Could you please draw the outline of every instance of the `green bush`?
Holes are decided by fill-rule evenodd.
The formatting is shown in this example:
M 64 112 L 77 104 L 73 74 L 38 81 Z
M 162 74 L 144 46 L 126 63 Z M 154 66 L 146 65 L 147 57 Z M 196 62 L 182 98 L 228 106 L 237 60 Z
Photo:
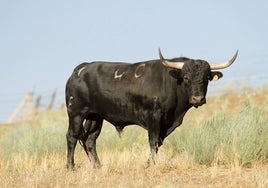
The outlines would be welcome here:
M 238 163 L 244 166 L 248 165 L 257 160 L 268 160 L 268 117 L 258 108 L 247 104 L 242 112 L 236 115 L 221 113 L 213 116 L 202 124 L 199 128 L 193 128 L 189 125 L 184 125 L 178 129 L 179 130 L 168 139 L 168 147 L 172 147 L 175 151 L 180 152 L 184 151 L 191 155 L 193 155 L 196 161 L 201 164 L 210 165 L 216 160 L 217 163 L 228 164 Z
M 64 126 L 58 122 L 41 122 L 40 127 L 36 127 L 30 126 L 30 123 L 23 123 L 17 128 L 8 131 L 2 135 L 0 140 L 1 154 L 1 159 L 8 159 L 14 155 L 22 154 L 33 155 L 40 157 L 48 153 L 57 152 L 62 152 L 62 153 L 66 151 L 65 130 Z

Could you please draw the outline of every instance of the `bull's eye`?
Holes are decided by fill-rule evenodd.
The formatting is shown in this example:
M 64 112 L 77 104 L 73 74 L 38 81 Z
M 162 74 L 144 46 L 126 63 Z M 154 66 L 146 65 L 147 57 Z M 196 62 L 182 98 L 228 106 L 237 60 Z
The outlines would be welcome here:
M 183 77 L 184 82 L 186 85 L 190 85 L 191 83 L 190 79 L 186 76 Z

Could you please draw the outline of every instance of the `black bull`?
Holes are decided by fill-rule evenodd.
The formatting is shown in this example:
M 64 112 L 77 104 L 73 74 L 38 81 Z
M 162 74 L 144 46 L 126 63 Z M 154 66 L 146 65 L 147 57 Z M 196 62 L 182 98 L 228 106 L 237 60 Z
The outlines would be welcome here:
M 180 125 L 186 112 L 192 107 L 197 107 L 206 103 L 206 97 L 208 82 L 211 80 L 216 80 L 222 77 L 222 73 L 217 71 L 212 72 L 211 70 L 222 69 L 231 65 L 235 61 L 238 51 L 231 60 L 220 64 L 212 64 L 202 60 L 196 60 L 185 58 L 176 58 L 165 61 L 159 49 L 160 59 L 141 62 L 132 64 L 126 63 L 96 62 L 79 64 L 74 70 L 66 85 L 66 102 L 69 121 L 69 127 L 66 135 L 68 152 L 67 155 L 67 168 L 74 168 L 74 153 L 77 142 L 80 139 L 85 151 L 93 163 L 94 167 L 100 166 L 100 162 L 96 150 L 96 141 L 101 131 L 103 120 L 106 120 L 114 125 L 120 133 L 126 125 L 136 124 L 148 130 L 149 143 L 150 147 L 150 156 L 148 160 L 148 165 L 155 162 L 155 156 L 164 140 L 174 129 Z

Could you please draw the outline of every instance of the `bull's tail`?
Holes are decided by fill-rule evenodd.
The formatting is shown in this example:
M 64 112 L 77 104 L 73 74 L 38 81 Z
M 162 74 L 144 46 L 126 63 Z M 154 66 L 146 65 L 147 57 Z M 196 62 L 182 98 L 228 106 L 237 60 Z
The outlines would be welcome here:
M 87 155 L 88 156 L 89 156 L 85 142 L 87 137 L 87 134 L 84 129 L 83 129 L 82 133 L 79 139 L 79 143 L 83 148 Z
M 79 143 L 83 148 L 87 155 L 88 156 L 89 156 L 86 146 L 85 141 L 83 139 L 79 139 Z

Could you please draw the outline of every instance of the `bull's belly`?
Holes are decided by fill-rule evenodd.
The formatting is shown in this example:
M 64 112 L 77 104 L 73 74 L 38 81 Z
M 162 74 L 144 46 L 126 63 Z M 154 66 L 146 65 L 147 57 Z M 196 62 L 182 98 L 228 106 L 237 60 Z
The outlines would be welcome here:
M 141 118 L 130 116 L 132 117 L 119 115 L 118 114 L 116 115 L 109 114 L 103 117 L 103 119 L 104 119 L 110 123 L 117 127 L 124 127 L 130 125 L 138 125 L 144 127 L 143 125 L 145 124 L 139 119 Z
M 141 111 L 127 111 L 126 109 L 124 110 L 120 110 L 110 107 L 112 108 L 107 108 L 104 110 L 96 109 L 91 111 L 89 115 L 89 117 L 93 117 L 92 118 L 96 117 L 100 117 L 105 120 L 107 121 L 116 127 L 120 127 L 124 128 L 125 126 L 132 125 L 138 125 L 146 129 L 145 123 L 146 125 L 146 119 L 148 119 L 148 117 L 145 118 L 145 117 L 147 113 L 146 112 L 142 113 Z M 107 110 L 107 109 L 109 109 L 111 110 Z

